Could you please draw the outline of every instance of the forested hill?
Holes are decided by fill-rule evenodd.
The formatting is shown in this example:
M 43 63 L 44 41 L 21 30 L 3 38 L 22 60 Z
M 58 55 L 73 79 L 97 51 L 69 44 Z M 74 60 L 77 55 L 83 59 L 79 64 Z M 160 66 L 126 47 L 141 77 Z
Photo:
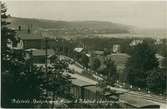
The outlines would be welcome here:
M 64 34 L 104 34 L 121 33 L 129 33 L 129 29 L 132 28 L 129 26 L 116 23 L 100 21 L 59 21 L 49 20 L 39 19 L 25 18 L 11 17 L 10 20 L 12 24 L 11 25 L 12 27 L 17 28 L 20 26 L 24 29 L 27 29 L 28 27 L 28 26 L 35 30 L 40 29 L 48 29 L 48 30 Z

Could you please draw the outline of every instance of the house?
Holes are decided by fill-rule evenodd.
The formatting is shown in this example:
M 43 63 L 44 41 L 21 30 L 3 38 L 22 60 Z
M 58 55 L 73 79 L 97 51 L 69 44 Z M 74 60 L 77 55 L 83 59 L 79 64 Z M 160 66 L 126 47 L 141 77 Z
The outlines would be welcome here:
M 40 64 L 44 64 L 46 61 L 46 53 L 45 49 L 36 49 L 38 50 L 34 50 L 32 53 L 33 58 L 32 56 L 33 60 L 33 62 L 37 64 L 39 63 Z M 47 51 L 48 59 L 48 63 L 47 61 L 48 64 L 52 62 L 51 61 L 49 58 L 52 58 L 50 57 L 55 55 L 55 53 L 53 49 L 48 49 Z
M 155 45 L 159 45 L 162 44 L 162 40 L 159 38 L 157 38 L 154 43 Z
M 74 50 L 74 53 L 75 59 L 78 60 L 85 51 L 84 48 L 79 48 L 81 47 L 77 48 L 74 48 L 73 52 Z
M 155 56 L 158 60 L 160 69 L 161 68 L 163 68 L 163 60 L 166 58 L 164 57 L 159 54 L 155 54 Z
M 143 43 L 143 40 L 132 40 L 129 45 L 131 46 L 135 46 L 139 44 Z
M 11 49 L 13 48 L 13 42 L 9 39 L 7 39 L 7 42 L 6 46 Z
M 119 53 L 120 51 L 120 45 L 118 44 L 114 44 L 113 47 L 113 53 Z
M 85 49 L 83 48 L 74 48 L 74 51 L 78 53 L 80 53 Z
M 90 86 L 95 85 L 89 82 L 83 81 L 79 79 L 75 78 L 77 79 L 71 79 L 72 85 L 73 85 L 71 89 L 70 88 L 70 93 L 76 98 L 84 98 L 84 89 L 82 89 L 86 86 Z
M 19 38 L 18 41 L 17 46 L 16 44 L 16 48 L 21 49 L 25 48 L 24 47 L 23 40 Z
M 20 25 L 18 26 L 18 30 L 16 35 L 17 37 L 22 39 L 24 47 L 24 49 L 33 48 L 39 49 L 43 49 L 45 46 L 45 42 L 44 38 L 41 33 L 40 31 L 36 31 L 32 28 L 32 24 L 30 25 Z
M 45 39 L 41 36 L 38 34 L 30 34 L 24 33 L 26 34 L 19 34 L 19 36 L 23 41 L 24 47 L 25 49 L 30 48 L 42 49 L 45 48 Z
M 46 53 L 45 49 L 26 49 L 25 52 L 26 50 L 25 58 L 28 59 L 32 58 L 33 63 L 36 65 L 42 65 L 46 63 L 46 57 Z M 47 63 L 50 64 L 52 63 L 52 60 L 50 58 L 55 55 L 55 53 L 53 49 L 48 49 L 47 51 L 47 55 L 48 61 L 47 59 L 48 62 Z
M 16 36 L 15 39 L 14 43 L 11 39 L 7 39 L 7 41 L 6 46 L 11 49 L 18 49 L 16 50 L 21 49 L 23 49 L 24 43 L 23 45 L 23 40 L 19 37 Z M 12 28 L 13 32 L 14 31 L 16 30 Z

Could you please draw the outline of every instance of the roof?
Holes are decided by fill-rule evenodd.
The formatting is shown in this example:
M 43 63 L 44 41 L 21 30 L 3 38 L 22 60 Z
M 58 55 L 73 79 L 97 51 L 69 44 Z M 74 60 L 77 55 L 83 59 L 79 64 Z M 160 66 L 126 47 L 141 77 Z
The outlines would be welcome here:
M 76 78 L 82 81 L 85 81 L 93 85 L 96 85 L 98 82 L 94 80 L 90 79 L 86 77 L 76 73 L 74 74 L 69 73 L 70 76 L 74 78 Z
M 134 107 L 144 107 L 148 106 L 157 105 L 158 107 L 158 105 L 152 102 L 146 100 L 140 97 L 134 96 L 129 94 L 125 94 L 122 96 L 121 94 L 120 98 L 121 96 L 121 100 L 125 101 L 123 102 Z M 134 100 L 134 98 L 135 98 L 135 99 Z
M 74 51 L 78 52 L 82 52 L 83 48 L 75 48 Z
M 143 40 L 135 40 L 131 41 L 129 45 L 132 46 L 139 45 L 137 44 L 143 43 Z
M 24 50 L 28 52 L 36 50 L 38 49 L 33 48 L 29 48 L 31 49 L 29 49 Z
M 164 59 L 166 57 L 164 57 L 159 54 L 155 54 L 156 58 L 160 60 Z
M 127 93 L 128 91 L 129 90 L 125 89 L 115 87 L 107 86 L 110 90 L 116 91 L 116 93 L 123 94 L 123 93 Z
M 32 53 L 33 56 L 41 56 L 46 55 L 45 52 L 46 52 L 45 49 L 35 49 L 37 50 L 33 50 Z M 54 55 L 55 53 L 53 49 L 48 49 L 47 51 L 48 55 Z
M 35 40 L 44 39 L 41 35 L 36 33 L 37 34 L 33 33 L 28 33 L 24 31 L 24 32 L 19 31 L 17 34 L 17 36 L 21 38 L 23 40 Z
M 101 51 L 97 50 L 93 52 L 96 53 L 94 54 L 100 55 L 104 54 L 104 51 Z
M 88 57 L 92 56 L 91 55 L 87 53 L 86 56 Z
M 103 89 L 98 86 L 88 86 L 84 88 L 90 91 L 95 93 L 98 92 L 103 92 Z
M 24 35 L 26 36 L 21 36 L 21 39 L 24 40 L 40 40 L 45 38 L 35 35 Z
M 89 82 L 83 81 L 79 79 L 72 79 L 72 84 L 78 86 L 82 87 L 83 86 L 92 85 L 94 85 Z

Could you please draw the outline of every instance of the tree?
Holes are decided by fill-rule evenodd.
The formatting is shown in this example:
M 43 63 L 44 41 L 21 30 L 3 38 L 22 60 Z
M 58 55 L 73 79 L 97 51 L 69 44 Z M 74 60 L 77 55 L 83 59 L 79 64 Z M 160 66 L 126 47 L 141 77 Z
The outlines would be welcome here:
M 27 70 L 31 66 L 27 65 L 26 66 L 26 61 L 24 59 L 24 51 L 21 49 L 15 49 L 12 47 L 16 47 L 17 43 L 17 40 L 15 36 L 16 32 L 14 29 L 10 29 L 7 25 L 10 24 L 10 23 L 6 21 L 8 17 L 6 14 L 7 8 L 6 10 L 6 6 L 3 2 L 1 5 L 1 31 L 2 35 L 1 40 L 2 41 L 1 45 L 2 51 L 2 55 L 1 60 L 2 58 L 1 64 L 2 68 L 1 73 L 2 82 L 1 86 L 2 92 L 1 90 L 2 100 L 1 98 L 2 107 L 8 107 L 6 108 L 13 107 L 32 107 L 32 105 L 30 104 L 16 104 L 11 102 L 12 99 L 30 99 L 35 98 L 40 96 L 39 83 L 37 76 L 38 78 L 38 72 L 34 71 L 34 70 L 30 72 L 31 71 Z
M 105 60 L 105 62 L 106 68 L 104 68 L 103 73 L 103 75 L 107 76 L 107 80 L 111 86 L 112 85 L 115 83 L 117 76 L 117 71 L 116 66 L 112 60 L 110 59 L 109 59 Z
M 167 57 L 164 57 L 163 61 L 162 59 L 162 67 L 166 69 L 167 69 Z
M 147 72 L 155 68 L 158 68 L 158 61 L 156 57 L 155 56 L 156 51 L 149 45 L 144 41 L 144 42 L 133 47 L 132 48 L 130 53 L 131 57 L 127 60 L 129 61 L 127 62 L 125 71 L 127 75 L 127 80 L 130 84 L 135 85 L 140 87 L 144 87 L 148 86 L 146 84 L 146 80 L 147 76 L 148 76 L 146 72 Z
M 160 54 L 165 57 L 167 57 L 167 39 L 162 39 L 162 44 L 158 45 L 161 47 L 157 48 L 160 50 Z
M 106 56 L 110 54 L 111 52 L 109 49 L 105 48 L 104 51 L 104 56 Z
M 162 45 L 162 53 L 163 51 L 162 56 L 164 56 L 164 59 L 162 61 L 162 67 L 166 69 L 167 71 L 167 39 L 163 39 L 162 42 L 163 42 Z
M 57 58 L 55 58 L 54 63 L 52 68 L 51 66 L 48 70 L 48 74 L 44 73 L 44 77 L 45 77 L 43 81 L 43 87 L 41 87 L 47 91 L 47 92 L 51 92 L 53 94 L 52 98 L 54 102 L 55 98 L 61 97 L 69 99 L 72 99 L 72 97 L 70 93 L 71 82 L 68 77 L 64 76 L 63 73 L 64 72 L 70 69 L 66 68 L 68 67 L 68 65 L 65 61 L 61 61 Z M 51 106 L 54 107 L 54 104 Z
M 88 67 L 89 60 L 88 56 L 87 56 L 84 54 L 82 54 L 80 60 L 81 64 L 86 67 Z
M 146 80 L 147 78 L 147 85 L 150 90 L 157 93 L 162 93 L 166 91 L 166 87 L 167 83 L 166 84 L 167 76 L 166 74 L 167 72 L 165 69 L 154 69 L 148 72 L 149 76 L 147 76 Z
M 31 104 L 24 104 L 11 103 L 11 100 L 14 99 L 26 99 L 30 100 L 35 99 L 33 98 L 39 99 L 41 93 L 40 86 L 40 82 L 39 75 L 40 77 L 40 72 L 38 72 L 34 66 L 32 68 L 31 64 L 26 64 L 26 61 L 20 59 L 22 58 L 17 58 L 13 55 L 12 59 L 5 63 L 2 64 L 7 66 L 6 67 L 2 73 L 2 106 L 5 107 L 32 107 L 35 105 Z M 28 69 L 31 67 L 31 70 Z
M 97 70 L 97 68 L 99 68 L 101 64 L 99 59 L 98 58 L 94 58 L 92 59 L 91 68 L 93 70 Z
M 11 86 L 15 85 L 13 83 L 14 78 L 13 80 L 13 77 L 15 75 L 11 74 L 10 73 L 8 67 L 9 69 L 11 62 L 10 64 L 12 57 L 12 51 L 7 45 L 9 40 L 10 42 L 13 41 L 14 41 L 15 33 L 15 31 L 8 28 L 7 25 L 10 24 L 7 20 L 8 16 L 6 14 L 7 9 L 5 4 L 3 3 L 1 3 L 1 37 L 2 35 L 1 40 L 1 55 L 2 53 L 1 57 L 2 61 L 1 62 L 1 70 L 2 74 L 1 72 L 2 80 L 2 94 L 1 92 L 2 98 L 2 106 L 8 105 L 9 103 L 10 97 L 14 94 L 11 91 Z M 9 44 L 13 45 L 12 43 Z

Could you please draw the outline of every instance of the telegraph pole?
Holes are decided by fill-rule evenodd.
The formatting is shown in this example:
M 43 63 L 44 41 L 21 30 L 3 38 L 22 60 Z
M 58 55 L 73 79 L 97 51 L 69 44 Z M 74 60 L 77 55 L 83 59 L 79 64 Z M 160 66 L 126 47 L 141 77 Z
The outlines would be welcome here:
M 48 72 L 47 64 L 47 60 L 48 52 L 47 53 L 48 45 L 47 47 L 48 40 L 46 36 L 45 38 L 45 61 L 46 73 Z
M 47 51 L 48 47 L 48 39 L 46 35 L 45 36 L 45 32 L 43 32 L 43 35 L 40 31 L 41 36 L 44 38 L 45 41 L 44 45 L 45 43 L 45 48 L 44 46 L 45 52 L 45 66 L 46 72 L 47 74 L 48 70 L 47 64 L 49 64 L 47 62 L 48 58 L 47 60 L 48 54 L 48 49 Z

